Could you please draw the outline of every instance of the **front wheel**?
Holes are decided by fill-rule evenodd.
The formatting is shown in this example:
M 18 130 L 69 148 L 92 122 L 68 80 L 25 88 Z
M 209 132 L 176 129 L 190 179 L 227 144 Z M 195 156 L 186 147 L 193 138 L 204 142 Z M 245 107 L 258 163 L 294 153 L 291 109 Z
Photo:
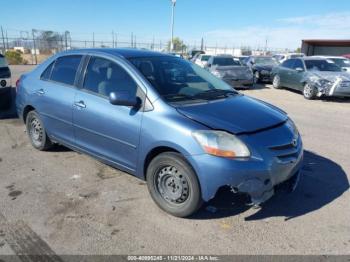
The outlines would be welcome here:
M 33 147 L 41 151 L 43 151 L 47 150 L 52 147 L 52 143 L 47 134 L 44 127 L 43 123 L 40 118 L 39 114 L 35 111 L 30 111 L 27 116 L 26 119 L 26 130 L 30 140 Z
M 259 70 L 258 72 L 257 70 L 254 74 L 254 83 L 257 84 L 261 83 L 260 76 Z
M 275 75 L 273 78 L 273 82 L 272 83 L 274 88 L 276 89 L 280 89 L 281 87 L 280 81 L 280 77 L 279 75 Z
M 308 83 L 305 83 L 303 91 L 304 98 L 310 100 L 312 100 L 316 98 L 316 94 L 317 92 L 315 87 Z
M 202 205 L 201 191 L 197 177 L 193 169 L 180 154 L 172 152 L 167 152 L 159 155 L 152 160 L 147 170 L 147 182 L 149 191 L 153 199 L 160 208 L 172 215 L 179 217 L 186 217 L 196 212 Z

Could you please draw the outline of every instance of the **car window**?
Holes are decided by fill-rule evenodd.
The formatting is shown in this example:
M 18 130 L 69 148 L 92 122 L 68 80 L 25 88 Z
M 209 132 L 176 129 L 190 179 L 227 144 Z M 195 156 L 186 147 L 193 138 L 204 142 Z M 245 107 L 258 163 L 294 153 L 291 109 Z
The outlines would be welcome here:
M 205 55 L 204 55 L 201 57 L 201 61 L 208 61 L 210 57 L 211 56 Z
M 213 65 L 224 66 L 239 66 L 241 65 L 240 62 L 236 61 L 231 57 L 215 57 L 213 60 Z
M 291 68 L 289 69 L 293 68 L 293 67 L 295 60 L 295 59 L 289 59 L 285 61 L 281 64 L 281 66 L 287 68 Z
M 127 72 L 122 67 L 111 61 L 107 59 L 96 57 L 92 57 L 89 62 L 86 72 L 83 87 L 83 89 L 93 92 L 105 97 L 109 96 L 111 92 L 126 92 L 130 94 L 130 96 L 136 96 L 137 88 L 137 84 Z
M 254 60 L 255 64 L 260 65 L 278 65 L 277 61 L 274 58 L 270 57 L 255 57 Z
M 194 64 L 178 58 L 166 56 L 161 56 L 159 57 L 150 57 L 130 58 L 129 60 L 159 93 L 166 101 L 173 103 L 194 103 L 199 101 L 215 99 L 221 99 L 227 92 L 236 93 L 228 84 L 212 75 L 210 72 Z
M 304 67 L 303 63 L 300 59 L 296 59 L 292 67 L 293 69 L 300 68 L 304 69 Z
M 327 71 L 340 72 L 341 70 L 342 69 L 338 66 L 332 61 L 327 59 L 328 60 L 323 60 L 319 59 L 321 60 L 306 60 L 305 63 L 306 67 L 308 70 L 317 71 Z
M 51 80 L 57 82 L 69 85 L 74 85 L 76 74 L 82 58 L 82 56 L 78 55 L 69 55 L 71 56 L 66 56 L 58 58 L 55 63 L 51 74 Z
M 8 65 L 7 61 L 6 61 L 5 57 L 1 56 L 0 57 L 0 67 L 7 67 Z
M 41 77 L 42 80 L 49 80 L 51 75 L 52 70 L 54 63 L 53 61 L 45 70 L 42 74 Z
M 340 67 L 350 67 L 350 60 L 346 59 L 338 58 L 332 58 L 328 60 L 331 60 L 337 65 Z

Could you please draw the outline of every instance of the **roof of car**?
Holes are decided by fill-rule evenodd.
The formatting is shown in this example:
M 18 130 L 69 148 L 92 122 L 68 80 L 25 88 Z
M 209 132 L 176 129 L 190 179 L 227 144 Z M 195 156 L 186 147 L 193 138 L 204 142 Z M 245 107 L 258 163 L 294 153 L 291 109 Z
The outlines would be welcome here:
M 346 58 L 342 56 L 313 56 L 314 58 L 317 57 L 316 58 L 331 59 L 342 59 L 346 60 Z
M 77 53 L 81 53 L 94 52 L 110 54 L 126 58 L 139 57 L 163 56 L 172 56 L 172 55 L 165 53 L 157 52 L 149 50 L 144 49 L 124 48 L 93 48 L 89 49 L 78 49 L 66 51 L 64 52 L 68 53 L 72 52 Z

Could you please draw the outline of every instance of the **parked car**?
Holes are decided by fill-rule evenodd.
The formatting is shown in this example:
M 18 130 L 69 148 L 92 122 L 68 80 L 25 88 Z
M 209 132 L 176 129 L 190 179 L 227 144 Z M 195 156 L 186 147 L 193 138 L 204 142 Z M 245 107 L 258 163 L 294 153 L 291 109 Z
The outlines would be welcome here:
M 192 61 L 193 63 L 197 57 L 201 54 L 205 54 L 205 52 L 201 50 L 191 50 L 189 53 L 188 59 Z
M 305 54 L 301 53 L 287 53 L 283 54 L 279 54 L 273 55 L 273 59 L 274 57 L 275 59 L 278 63 L 282 63 L 287 60 L 289 59 L 296 58 L 305 57 Z
M 286 87 L 302 91 L 306 99 L 314 99 L 321 96 L 329 96 L 350 97 L 350 75 L 347 73 L 342 71 L 342 69 L 333 62 L 327 59 L 314 57 L 304 57 L 306 58 L 291 59 L 287 60 L 279 66 L 275 68 L 272 73 L 273 77 L 273 84 L 274 88 Z
M 0 109 L 6 109 L 10 107 L 11 105 L 11 98 L 12 100 L 11 91 L 11 72 L 5 57 L 1 54 L 0 55 Z
M 278 65 L 278 64 L 274 58 L 270 56 L 251 56 L 248 61 L 247 64 L 251 69 L 254 75 L 254 82 L 256 83 L 267 82 L 271 82 L 271 74 L 272 68 Z
M 344 71 L 346 72 L 350 72 L 350 60 L 344 57 L 338 56 L 313 56 L 316 57 L 322 58 L 325 59 L 329 59 L 327 60 L 332 61 L 337 65 Z
M 249 56 L 238 56 L 240 57 L 236 57 L 241 63 L 243 65 L 247 66 L 247 63 L 249 59 Z
M 230 85 L 235 88 L 247 88 L 251 87 L 254 83 L 253 78 L 253 74 L 249 67 L 243 66 L 239 60 L 229 55 L 223 55 L 219 56 L 211 56 L 208 61 L 206 67 L 209 71 L 217 77 L 223 80 Z
M 194 63 L 195 61 L 195 65 L 196 64 L 203 68 L 206 66 L 208 59 L 209 61 L 210 55 L 202 54 L 201 54 L 195 59 Z
M 274 193 L 274 188 L 284 182 L 293 189 L 297 183 L 302 164 L 303 152 L 302 140 L 295 125 L 285 112 L 269 104 L 239 93 L 207 71 L 188 61 L 169 55 L 155 52 L 133 49 L 87 49 L 83 50 L 71 50 L 54 55 L 31 72 L 23 75 L 17 83 L 16 103 L 18 115 L 25 123 L 28 136 L 34 148 L 47 151 L 55 142 L 90 155 L 110 165 L 146 180 L 151 196 L 160 208 L 175 216 L 184 217 L 192 214 L 205 202 L 214 197 L 219 188 L 230 185 L 234 191 L 250 196 L 250 204 L 257 205 L 269 199 Z

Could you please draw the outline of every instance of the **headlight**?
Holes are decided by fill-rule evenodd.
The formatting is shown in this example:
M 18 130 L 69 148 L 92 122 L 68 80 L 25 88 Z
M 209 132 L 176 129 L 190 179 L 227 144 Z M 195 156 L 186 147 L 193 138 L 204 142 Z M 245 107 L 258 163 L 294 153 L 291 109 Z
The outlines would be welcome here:
M 217 77 L 221 78 L 222 76 L 222 74 L 218 71 L 212 71 L 212 74 Z
M 289 118 L 286 124 L 291 131 L 292 131 L 293 135 L 294 138 L 298 138 L 299 134 L 299 132 L 294 122 Z
M 218 156 L 220 157 L 235 158 L 250 157 L 250 152 L 246 145 L 238 138 L 236 136 L 223 131 L 201 130 L 200 131 L 196 131 L 192 133 L 193 136 L 207 154 Z

